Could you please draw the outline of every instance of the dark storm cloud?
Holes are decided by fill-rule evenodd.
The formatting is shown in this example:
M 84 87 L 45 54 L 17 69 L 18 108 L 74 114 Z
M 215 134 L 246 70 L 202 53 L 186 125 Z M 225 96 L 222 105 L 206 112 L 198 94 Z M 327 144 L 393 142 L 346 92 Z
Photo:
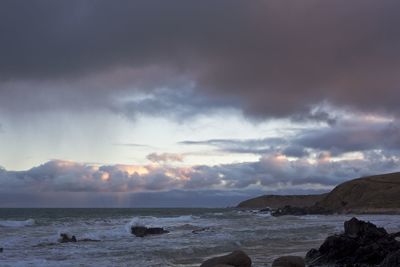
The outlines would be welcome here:
M 299 113 L 306 114 L 313 106 L 325 101 L 341 106 L 371 111 L 399 112 L 399 94 L 400 31 L 399 2 L 392 0 L 375 1 L 367 0 L 349 2 L 344 0 L 330 2 L 313 0 L 305 2 L 291 1 L 120 1 L 6 1 L 0 2 L 0 31 L 2 38 L 0 45 L 0 97 L 3 109 L 45 107 L 56 99 L 67 107 L 76 103 L 94 108 L 110 104 L 114 92 L 138 87 L 143 90 L 164 87 L 181 89 L 193 85 L 197 93 L 209 98 L 227 99 L 230 104 L 256 116 L 287 116 Z M 333 121 L 326 113 L 311 115 L 315 119 Z M 158 70 L 150 75 L 143 73 L 153 67 Z M 103 75 L 110 75 L 106 83 L 100 82 Z M 51 83 L 43 87 L 43 81 Z M 52 108 L 61 107 L 58 102 Z M 24 87 L 18 83 L 28 83 Z M 125 73 L 117 70 L 130 70 Z

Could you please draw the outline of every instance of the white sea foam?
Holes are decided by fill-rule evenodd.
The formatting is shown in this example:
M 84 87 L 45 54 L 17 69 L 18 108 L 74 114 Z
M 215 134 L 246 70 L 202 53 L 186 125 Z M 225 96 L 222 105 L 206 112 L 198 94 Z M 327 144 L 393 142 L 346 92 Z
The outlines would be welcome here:
M 31 226 L 35 224 L 35 220 L 33 219 L 28 219 L 23 221 L 11 220 L 0 220 L 0 227 L 12 227 L 16 228 L 20 227 Z

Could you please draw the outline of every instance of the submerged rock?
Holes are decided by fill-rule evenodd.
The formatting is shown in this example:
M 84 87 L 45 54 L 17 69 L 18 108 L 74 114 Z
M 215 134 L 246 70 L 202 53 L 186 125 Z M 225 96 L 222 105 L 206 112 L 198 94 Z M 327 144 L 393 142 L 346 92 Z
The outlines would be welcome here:
M 68 234 L 64 233 L 61 233 L 60 236 L 59 242 L 62 243 L 73 242 L 77 242 L 77 240 L 75 236 L 73 234 L 71 238 Z
M 0 248 L 0 253 L 4 252 L 3 251 L 3 248 L 1 246 Z
M 393 235 L 388 234 L 384 228 L 380 228 L 371 223 L 352 218 L 352 219 L 344 223 L 344 234 L 329 236 L 320 247 L 318 250 L 314 249 L 310 250 L 306 256 L 306 260 L 309 266 L 324 266 L 328 265 L 341 266 L 374 266 L 378 265 L 390 254 L 399 250 L 400 248 L 400 242 L 396 241 Z
M 194 234 L 198 234 L 198 233 L 206 231 L 210 229 L 209 227 L 202 227 L 204 228 L 199 228 L 192 230 L 193 235 Z
M 132 226 L 131 229 L 131 233 L 138 237 L 143 237 L 149 235 L 157 235 L 167 233 L 169 233 L 169 231 L 168 231 L 163 228 L 156 227 L 152 228 L 148 228 L 143 226 Z
M 298 256 L 284 256 L 282 257 L 276 258 L 272 264 L 272 267 L 305 267 L 305 262 L 303 258 Z
M 242 251 L 238 250 L 226 255 L 209 259 L 202 263 L 200 267 L 220 267 L 224 266 L 239 267 L 251 267 L 252 262 L 248 255 Z

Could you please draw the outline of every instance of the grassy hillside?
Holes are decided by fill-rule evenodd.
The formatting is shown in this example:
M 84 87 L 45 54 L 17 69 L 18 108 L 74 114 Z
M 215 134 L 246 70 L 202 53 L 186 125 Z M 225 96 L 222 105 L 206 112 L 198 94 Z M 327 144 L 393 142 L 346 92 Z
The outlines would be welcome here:
M 355 179 L 341 184 L 334 188 L 326 197 L 319 201 L 317 205 L 333 211 L 346 213 L 351 212 L 361 213 L 388 212 L 396 212 L 400 210 L 400 173 L 392 173 L 386 174 L 378 175 Z
M 269 207 L 274 209 L 281 208 L 287 205 L 294 207 L 313 207 L 311 206 L 321 207 L 326 210 L 339 213 L 400 213 L 400 172 L 396 173 L 382 174 L 355 179 L 341 184 L 336 187 L 330 192 L 326 194 L 316 195 L 266 195 L 244 201 L 240 203 L 237 207 L 242 208 L 262 208 Z

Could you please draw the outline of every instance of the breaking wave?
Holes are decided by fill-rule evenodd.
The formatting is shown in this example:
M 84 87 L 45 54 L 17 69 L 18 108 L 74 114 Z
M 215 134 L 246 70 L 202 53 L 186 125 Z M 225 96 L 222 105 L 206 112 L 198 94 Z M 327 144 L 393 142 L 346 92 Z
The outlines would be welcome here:
M 35 224 L 35 220 L 33 219 L 28 219 L 23 221 L 11 220 L 0 220 L 0 227 L 12 227 L 16 228 L 20 227 L 31 226 Z

